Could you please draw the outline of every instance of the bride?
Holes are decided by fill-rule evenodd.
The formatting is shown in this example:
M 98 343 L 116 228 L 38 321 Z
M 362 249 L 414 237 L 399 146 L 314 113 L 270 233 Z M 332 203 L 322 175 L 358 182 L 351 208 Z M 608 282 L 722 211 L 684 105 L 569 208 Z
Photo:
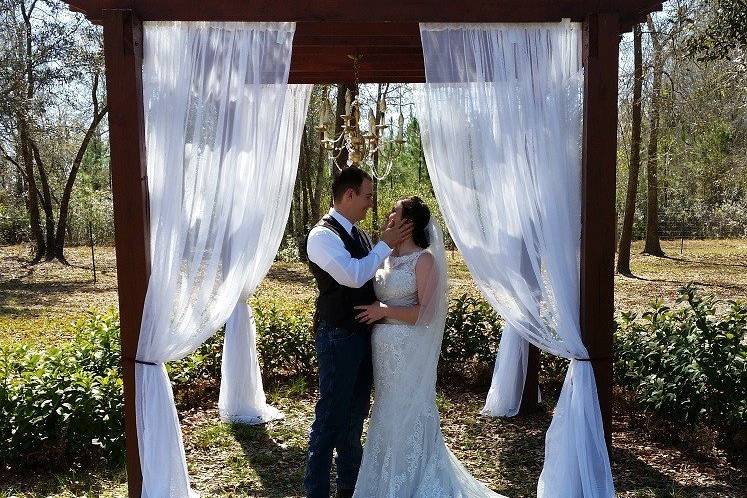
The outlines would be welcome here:
M 471 475 L 445 445 L 441 431 L 435 400 L 436 371 L 447 312 L 447 276 L 444 246 L 441 231 L 431 218 L 429 209 L 419 197 L 408 197 L 397 202 L 390 216 L 390 223 L 408 219 L 414 223 L 413 236 L 397 246 L 376 274 L 374 285 L 378 302 L 359 308 L 358 320 L 367 323 L 377 322 L 372 335 L 374 384 L 375 393 L 368 433 L 354 495 L 358 498 L 461 498 L 500 497 Z

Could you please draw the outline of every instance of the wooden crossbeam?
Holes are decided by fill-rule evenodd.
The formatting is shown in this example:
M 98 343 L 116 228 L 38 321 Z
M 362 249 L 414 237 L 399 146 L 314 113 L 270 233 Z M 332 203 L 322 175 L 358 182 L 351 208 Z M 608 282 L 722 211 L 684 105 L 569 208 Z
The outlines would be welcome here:
M 130 0 L 65 0 L 76 11 L 84 12 L 88 18 L 95 22 L 101 22 L 103 11 L 109 9 L 122 9 L 131 10 L 143 20 L 272 21 L 345 23 L 366 22 L 551 22 L 566 18 L 581 21 L 589 12 L 615 12 L 623 21 L 648 9 L 656 11 L 662 0 L 464 0 L 457 1 L 431 0 L 379 0 L 373 4 L 370 0 Z

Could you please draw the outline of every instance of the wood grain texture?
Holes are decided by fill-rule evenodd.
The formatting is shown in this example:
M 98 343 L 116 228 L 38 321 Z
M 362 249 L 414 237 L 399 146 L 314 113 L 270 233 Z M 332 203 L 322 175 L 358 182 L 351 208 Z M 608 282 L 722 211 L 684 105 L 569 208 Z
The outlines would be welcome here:
M 120 0 L 65 0 L 73 10 L 85 13 L 93 22 L 101 22 L 103 11 L 107 9 L 130 9 L 143 20 L 279 21 L 348 23 L 355 22 L 535 22 L 558 21 L 564 17 L 581 21 L 589 12 L 614 12 L 623 20 L 660 9 L 661 0 L 464 0 L 456 2 L 437 0 L 380 0 L 374 4 L 367 0 L 302 0 L 288 1 L 266 0 Z
M 582 180 L 582 219 L 580 287 L 580 314 L 582 337 L 593 364 L 608 449 L 611 444 L 611 413 L 614 315 L 615 191 L 617 120 L 619 17 L 614 14 L 593 14 L 584 19 L 583 52 L 585 69 Z
M 136 355 L 143 308 L 150 271 L 148 193 L 147 189 L 142 88 L 142 25 L 130 10 L 104 11 L 103 19 L 105 47 L 107 92 L 109 109 L 109 125 L 118 289 L 121 332 L 121 358 L 132 358 Z M 135 414 L 135 364 L 131 361 L 123 361 L 124 416 L 129 490 L 130 497 L 139 497 L 142 479 L 141 475 Z

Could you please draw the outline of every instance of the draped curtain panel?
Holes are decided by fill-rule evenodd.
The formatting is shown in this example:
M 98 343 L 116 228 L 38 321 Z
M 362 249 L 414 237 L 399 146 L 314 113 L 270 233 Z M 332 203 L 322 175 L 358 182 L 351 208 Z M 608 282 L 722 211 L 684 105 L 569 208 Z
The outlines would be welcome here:
M 483 415 L 499 417 L 511 417 L 518 414 L 521 406 L 527 373 L 529 352 L 529 342 L 516 332 L 510 324 L 504 324 L 490 388 L 484 408 L 480 411 Z M 522 256 L 519 270 L 522 276 L 536 293 L 539 289 L 539 284 L 535 278 L 534 270 L 525 247 L 522 243 Z M 537 402 L 541 401 L 541 394 L 538 387 Z
M 180 427 L 165 363 L 189 355 L 228 320 L 253 272 L 261 265 L 256 255 L 262 243 L 259 236 L 264 229 L 265 202 L 279 202 L 267 196 L 286 182 L 292 189 L 294 169 L 277 165 L 285 145 L 281 141 L 294 23 L 145 22 L 144 31 L 143 87 L 151 233 L 151 273 L 144 306 L 136 363 L 136 414 L 144 498 L 196 496 L 189 484 Z
M 487 416 L 500 417 L 513 417 L 519 413 L 522 402 L 528 364 L 529 342 L 512 329 L 507 323 L 503 328 L 490 388 L 483 408 L 480 413 Z M 537 402 L 541 402 L 541 395 L 538 391 Z
M 281 418 L 283 414 L 266 402 L 256 348 L 256 330 L 252 310 L 247 301 L 252 295 L 270 268 L 280 245 L 289 214 L 299 158 L 301 137 L 307 109 L 313 85 L 289 85 L 285 101 L 275 162 L 263 170 L 268 175 L 266 187 L 254 208 L 263 220 L 259 231 L 252 235 L 257 238 L 256 249 L 249 259 L 249 275 L 239 300 L 226 324 L 222 361 L 219 409 L 221 419 L 227 422 L 253 424 L 258 424 Z
M 566 22 L 551 24 L 421 24 L 426 80 L 417 108 L 428 169 L 438 201 L 449 230 L 481 292 L 501 316 L 509 330 L 546 351 L 571 360 L 546 441 L 544 465 L 537 488 L 538 497 L 614 497 L 614 490 L 593 371 L 581 336 L 579 310 L 581 209 L 581 157 L 583 82 L 580 24 Z M 512 358 L 511 365 L 522 364 L 520 359 Z

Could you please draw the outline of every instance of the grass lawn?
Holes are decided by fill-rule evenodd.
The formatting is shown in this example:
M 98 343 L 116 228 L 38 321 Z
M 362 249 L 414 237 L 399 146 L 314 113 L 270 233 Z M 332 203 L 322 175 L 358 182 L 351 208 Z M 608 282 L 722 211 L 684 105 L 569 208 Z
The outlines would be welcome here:
M 91 307 L 117 306 L 116 269 L 113 247 L 96 247 L 97 283 L 93 283 L 90 248 L 80 247 L 66 249 L 71 267 L 56 262 L 27 266 L 28 250 L 25 246 L 0 246 L 0 342 L 25 340 L 50 344 L 66 339 L 65 325 Z M 747 299 L 747 239 L 732 240 L 702 240 L 684 241 L 684 251 L 680 255 L 680 241 L 663 241 L 662 245 L 669 257 L 659 258 L 640 254 L 642 243 L 636 242 L 633 248 L 631 267 L 636 276 L 632 278 L 619 276 L 615 280 L 615 303 L 617 312 L 643 309 L 656 298 L 673 305 L 679 287 L 691 281 L 722 299 Z M 306 266 L 301 263 L 276 262 L 256 293 L 255 299 L 260 302 L 264 300 L 282 301 L 292 305 L 296 303 L 312 304 L 315 294 L 312 278 Z M 453 296 L 464 293 L 479 294 L 461 257 L 455 252 L 449 254 L 450 289 Z
M 271 386 L 267 397 L 285 412 L 286 419 L 259 427 L 231 426 L 218 422 L 216 385 L 208 389 L 206 400 L 197 408 L 180 410 L 190 472 L 195 488 L 205 496 L 249 496 L 268 497 L 303 496 L 301 483 L 307 433 L 313 414 L 314 392 L 304 385 Z M 0 247 L 0 342 L 26 341 L 43 347 L 67 340 L 66 324 L 91 307 L 115 306 L 117 302 L 114 252 L 112 248 L 95 248 L 98 272 L 96 285 L 92 280 L 89 248 L 70 248 L 67 253 L 72 267 L 50 262 L 27 267 L 28 252 L 23 246 Z M 715 450 L 704 455 L 670 445 L 642 415 L 619 407 L 615 410 L 612 462 L 619 497 L 743 497 L 747 482 L 744 459 Z M 485 392 L 441 392 L 439 398 L 443 430 L 448 445 L 473 473 L 497 491 L 512 497 L 534 496 L 537 478 L 542 467 L 545 432 L 549 424 L 551 408 L 532 416 L 516 419 L 488 419 L 478 415 Z M 668 258 L 656 258 L 639 254 L 642 245 L 635 243 L 632 264 L 636 278 L 616 277 L 616 311 L 641 310 L 655 298 L 673 304 L 679 287 L 692 280 L 721 299 L 747 299 L 747 240 L 686 241 L 681 255 L 679 241 L 662 243 Z M 0 497 L 85 496 L 124 496 L 126 492 L 124 471 L 81 468 L 62 470 L 28 469 L 16 475 L 0 469 Z M 270 300 L 309 305 L 314 297 L 313 284 L 304 264 L 277 262 L 255 296 L 256 301 Z M 455 254 L 450 256 L 451 294 L 478 293 L 462 260 Z

